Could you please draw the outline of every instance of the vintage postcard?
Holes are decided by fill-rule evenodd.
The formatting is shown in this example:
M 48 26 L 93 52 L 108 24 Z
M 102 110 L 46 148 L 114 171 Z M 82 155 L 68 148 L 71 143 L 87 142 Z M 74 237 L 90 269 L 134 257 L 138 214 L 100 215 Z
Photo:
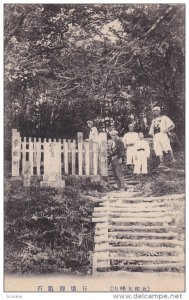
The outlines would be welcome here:
M 186 290 L 185 261 L 185 114 L 185 3 L 96 3 L 92 4 L 34 3 L 5 3 L 3 13 L 4 25 L 4 291 L 9 299 L 17 293 L 34 292 L 41 295 L 75 293 L 103 292 L 131 294 L 131 299 L 144 299 L 155 293 L 170 292 L 169 299 L 179 299 Z

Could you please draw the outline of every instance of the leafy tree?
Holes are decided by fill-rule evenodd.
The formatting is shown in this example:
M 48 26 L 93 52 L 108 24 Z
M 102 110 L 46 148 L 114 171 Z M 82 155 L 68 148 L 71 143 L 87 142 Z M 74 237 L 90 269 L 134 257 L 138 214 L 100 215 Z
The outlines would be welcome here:
M 184 136 L 184 64 L 185 60 L 184 47 L 184 5 L 166 4 L 96 4 L 92 5 L 66 4 L 6 4 L 4 8 L 5 40 L 5 103 L 6 133 L 7 137 L 12 127 L 18 128 L 23 134 L 30 136 L 40 136 L 75 137 L 77 131 L 83 131 L 87 135 L 86 120 L 93 119 L 99 125 L 102 120 L 113 120 L 117 129 L 122 133 L 126 130 L 129 123 L 134 120 L 138 129 L 147 132 L 151 119 L 151 109 L 153 105 L 158 103 L 163 109 L 174 121 L 180 137 Z

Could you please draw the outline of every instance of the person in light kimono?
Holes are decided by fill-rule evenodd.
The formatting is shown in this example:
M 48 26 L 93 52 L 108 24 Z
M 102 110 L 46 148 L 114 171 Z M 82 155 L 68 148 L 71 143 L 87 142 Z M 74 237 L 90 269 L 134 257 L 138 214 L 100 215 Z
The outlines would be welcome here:
M 97 128 L 94 126 L 93 125 L 93 121 L 89 121 L 91 120 L 87 121 L 87 124 L 90 129 L 89 137 L 89 141 L 96 142 L 98 142 L 98 137 L 99 137 Z
M 130 169 L 134 164 L 134 153 L 133 148 L 135 143 L 138 138 L 138 133 L 134 131 L 134 124 L 129 124 L 129 132 L 128 132 L 124 135 L 122 140 L 125 146 L 126 150 L 127 165 Z
M 175 126 L 171 119 L 165 115 L 161 115 L 161 110 L 159 106 L 155 106 L 152 110 L 154 118 L 152 121 L 149 133 L 149 135 L 153 136 L 154 148 L 156 156 L 158 156 L 160 160 L 160 162 L 159 167 L 165 166 L 164 165 L 163 156 L 164 152 L 166 154 L 170 153 L 171 161 L 174 162 L 176 161 L 173 154 L 172 148 L 170 142 L 169 136 L 171 132 L 175 127 Z
M 135 143 L 133 151 L 134 151 L 135 158 L 134 173 L 135 174 L 146 174 L 148 173 L 147 162 L 148 164 L 148 159 L 150 155 L 150 149 L 149 144 L 148 142 L 144 140 L 144 136 L 142 132 L 141 131 L 138 135 L 138 139 Z

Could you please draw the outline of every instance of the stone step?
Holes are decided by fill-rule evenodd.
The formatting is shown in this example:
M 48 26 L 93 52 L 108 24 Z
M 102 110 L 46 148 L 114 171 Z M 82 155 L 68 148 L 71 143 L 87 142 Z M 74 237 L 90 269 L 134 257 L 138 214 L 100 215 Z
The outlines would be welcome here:
M 129 251 L 122 249 L 113 250 L 105 252 L 104 250 L 104 253 L 108 253 L 109 257 L 123 257 L 127 259 L 137 258 L 141 259 L 145 257 L 155 257 L 159 258 L 163 257 L 167 258 L 168 257 L 182 257 L 184 261 L 184 254 L 185 253 L 181 252 L 181 247 L 178 246 L 174 247 L 171 246 L 167 247 L 161 247 L 157 246 L 157 249 L 160 248 L 159 251 L 156 252 L 156 251 L 155 247 L 145 246 L 146 247 L 138 246 L 136 248 L 136 251 L 129 250 Z M 146 251 L 143 250 L 147 248 L 150 248 Z M 124 246 L 120 246 L 119 248 L 124 248 Z M 129 246 L 127 247 L 133 248 L 133 246 Z M 97 258 L 99 252 L 97 250 Z M 114 248 L 118 248 L 116 245 Z M 141 251 L 139 250 L 141 247 Z M 169 249 L 168 250 L 168 251 L 165 250 Z
M 110 268 L 103 270 L 103 268 L 97 267 L 97 271 L 99 272 L 110 271 L 110 272 L 119 270 L 129 272 L 149 272 L 147 273 L 154 272 L 161 272 L 172 271 L 172 272 L 176 270 L 180 271 L 181 268 L 182 272 L 184 268 L 183 263 L 175 262 L 171 262 L 173 263 L 160 264 L 162 263 L 156 264 L 155 264 L 137 265 L 135 263 L 132 265 L 123 265 L 123 263 L 122 262 L 121 266 L 117 265 L 110 266 Z
M 116 232 L 116 233 L 120 232 L 121 233 L 126 232 L 140 231 L 144 232 L 145 231 L 149 232 L 160 231 L 168 232 L 175 229 L 176 231 L 177 227 L 176 226 L 172 226 L 166 225 L 167 226 L 161 225 L 162 226 L 151 225 L 144 226 L 134 225 L 120 226 L 112 225 L 106 225 L 103 223 L 99 223 L 101 224 L 96 224 L 96 230 L 103 230 L 105 229 L 109 231 L 110 232 Z
M 128 184 L 132 185 L 136 185 L 140 182 L 136 180 L 135 180 L 132 178 L 127 178 L 126 180 L 125 178 L 125 183 Z M 112 186 L 116 186 L 117 188 L 117 185 L 115 181 L 113 180 L 109 180 L 109 184 L 112 188 Z
M 156 247 L 156 245 L 161 245 L 159 246 L 165 247 L 169 245 L 177 246 L 181 246 L 181 247 L 185 244 L 181 241 L 176 240 L 172 240 L 158 239 L 159 240 L 153 239 L 142 239 L 138 240 L 137 238 L 129 239 L 118 239 L 110 238 L 106 241 L 103 242 L 109 242 L 111 244 L 118 244 L 123 243 L 126 245 L 124 246 L 132 244 L 137 245 L 145 245 L 143 244 L 150 245 L 152 247 Z
M 125 192 L 126 194 L 124 198 L 124 199 L 114 198 L 107 198 L 101 197 L 101 201 L 100 205 L 106 206 L 121 207 L 126 207 L 130 205 L 131 206 L 135 204 L 138 205 L 142 205 L 140 204 L 144 202 L 142 202 L 138 200 L 139 199 L 134 196 L 138 195 L 138 192 L 129 189 Z M 157 206 L 157 203 L 147 202 L 143 204 L 146 205 L 152 205 Z M 114 196 L 121 194 L 121 192 L 117 192 L 116 191 L 112 192 Z M 125 204 L 123 201 L 126 201 L 124 200 L 127 199 Z
M 162 268 L 162 271 L 169 271 L 177 269 L 183 269 L 183 263 L 175 262 L 171 262 L 173 263 L 169 263 L 163 264 L 162 263 L 156 264 L 151 264 L 143 265 L 145 264 L 138 266 L 139 265 L 134 265 L 133 268 L 130 264 L 129 268 L 132 269 L 139 269 L 140 267 L 140 271 L 143 272 L 157 271 L 161 271 Z M 128 270 L 128 266 L 126 266 L 126 270 Z M 122 270 L 124 270 L 123 268 Z
M 108 209 L 107 208 L 111 210 L 118 209 L 122 210 L 125 209 L 125 210 L 128 209 L 135 211 L 135 209 L 142 210 L 142 209 L 149 210 L 153 209 L 157 210 L 161 210 L 167 209 L 165 210 L 170 210 L 170 208 L 171 207 L 167 206 L 167 202 L 162 202 L 161 205 L 157 205 L 159 204 L 155 202 L 146 202 L 146 203 L 138 201 L 135 201 L 133 197 L 133 200 L 129 200 L 124 203 L 123 202 L 122 200 L 120 201 L 113 199 L 115 200 L 106 201 L 108 200 L 103 199 L 101 203 L 100 201 L 100 205 L 99 208 L 102 207 L 106 209 Z
M 96 268 L 110 268 L 110 260 L 105 260 L 107 261 L 97 261 L 96 266 Z
M 178 234 L 174 232 L 163 233 L 159 233 L 155 232 L 154 233 L 148 232 L 126 232 L 124 235 L 123 232 L 108 232 L 108 236 L 111 237 L 116 237 L 120 238 L 120 236 L 129 238 L 130 237 L 146 237 L 151 238 L 149 237 L 158 238 L 172 239 L 179 236 L 178 235 Z
M 129 173 L 132 173 L 133 171 L 134 170 L 129 170 L 125 164 L 123 167 L 123 171 L 124 170 Z M 109 167 L 107 168 L 108 172 L 112 173 L 112 169 L 113 168 Z
M 130 177 L 130 179 L 136 177 L 132 174 L 128 174 L 123 172 L 123 173 L 125 179 L 129 179 Z M 115 179 L 113 175 L 114 174 L 108 174 L 108 181 L 115 181 Z
M 116 212 L 108 211 L 107 209 L 106 214 L 107 214 L 112 218 L 125 218 L 127 219 L 128 217 L 135 218 L 143 217 L 144 218 L 152 218 L 156 219 L 160 217 L 163 217 L 170 216 L 170 212 L 169 211 L 165 212 L 155 212 L 157 213 L 151 212 L 130 212 Z M 103 217 L 105 214 L 105 212 L 93 212 L 93 216 L 94 218 Z
M 103 217 L 93 217 L 92 220 L 93 223 L 103 223 L 108 221 L 108 220 L 107 216 Z
M 139 257 L 133 256 L 126 257 L 122 256 L 112 256 L 108 258 L 108 260 L 115 261 L 122 261 L 130 263 L 133 262 L 145 262 L 162 263 L 175 262 L 184 263 L 184 257 L 180 256 L 143 256 Z M 96 260 L 99 261 L 103 261 L 103 258 L 100 257 Z M 106 259 L 107 261 L 107 258 Z
M 150 212 L 157 213 L 161 212 L 163 213 L 168 211 L 169 213 L 170 209 L 169 207 L 150 207 L 144 207 L 140 205 L 141 206 L 134 206 L 134 207 L 130 205 L 119 207 L 114 206 L 110 205 L 112 206 L 102 207 L 104 206 L 99 207 L 95 207 L 94 209 L 94 213 L 104 213 L 108 211 L 112 213 L 114 212 L 117 213 L 121 213 L 119 214 L 126 212 L 134 213 L 143 212 L 145 213 Z
M 127 179 L 132 178 L 135 176 L 132 174 L 127 174 L 123 173 L 126 180 Z M 109 183 L 111 181 L 115 181 L 114 176 L 113 175 L 109 175 L 108 178 Z
M 95 230 L 95 234 L 96 236 L 100 236 L 106 234 L 108 234 L 108 229 L 106 228 L 101 229 L 99 230 L 100 229 Z M 101 222 L 101 224 L 102 224 L 102 223 Z
M 132 176 L 133 174 L 133 172 L 131 171 L 129 171 L 125 168 L 123 168 L 122 171 L 123 174 L 127 176 Z M 108 170 L 108 177 L 111 177 L 109 176 L 113 177 L 114 176 L 112 170 Z
M 163 201 L 177 200 L 175 201 L 177 201 L 185 199 L 185 195 L 183 194 L 171 195 L 156 197 L 141 197 L 141 196 L 137 198 L 137 197 L 133 199 L 134 198 L 129 199 L 127 196 L 127 192 L 117 193 L 115 191 L 113 195 L 111 192 L 105 196 L 101 198 L 106 199 L 110 200 L 110 201 L 115 199 L 115 200 L 119 199 L 123 201 L 126 200 L 126 201 L 131 200 L 137 200 L 141 202 L 145 201 L 146 202 L 151 202 L 156 201 L 160 203 L 158 204 L 162 204 L 159 202 Z
M 138 239 L 137 237 L 133 237 L 133 239 L 129 238 L 128 239 L 126 238 L 121 239 L 117 238 L 109 238 L 106 236 L 100 235 L 102 236 L 95 236 L 94 238 L 94 242 L 97 244 L 101 244 L 106 243 L 113 244 L 116 246 L 127 246 L 125 245 L 131 246 L 131 244 L 136 246 L 143 245 L 141 246 L 147 245 L 151 247 L 156 247 L 157 245 L 163 247 L 166 245 L 171 247 L 172 246 L 183 247 L 184 243 L 182 241 L 165 239 L 156 239 L 158 240 L 152 239 L 148 239 L 142 238 L 144 239 Z
M 111 222 L 117 223 L 121 223 L 123 222 L 124 224 L 131 223 L 150 223 L 159 224 L 166 223 L 170 223 L 174 220 L 172 219 L 174 218 L 165 216 L 161 217 L 161 220 L 158 219 L 160 218 L 150 217 L 146 217 L 146 218 L 142 216 L 136 217 L 129 217 L 125 218 L 121 217 L 111 217 L 110 215 L 109 220 Z M 97 217 L 96 219 L 98 219 Z
M 129 179 L 133 179 L 134 177 L 134 175 L 130 174 L 129 175 L 125 174 L 122 175 L 124 175 L 124 179 L 126 180 Z M 111 182 L 111 181 L 115 182 L 115 179 L 113 175 L 109 175 L 108 177 L 108 181 Z
M 163 247 L 141 246 L 114 246 L 107 244 L 109 243 L 106 243 L 102 244 L 96 244 L 95 247 L 94 251 L 97 252 L 107 252 L 105 251 L 113 252 L 117 253 L 119 251 L 124 253 L 127 254 L 130 252 L 135 253 L 141 253 L 141 255 L 148 254 L 167 253 L 176 254 L 180 251 L 181 247 L 177 246 L 178 247 Z

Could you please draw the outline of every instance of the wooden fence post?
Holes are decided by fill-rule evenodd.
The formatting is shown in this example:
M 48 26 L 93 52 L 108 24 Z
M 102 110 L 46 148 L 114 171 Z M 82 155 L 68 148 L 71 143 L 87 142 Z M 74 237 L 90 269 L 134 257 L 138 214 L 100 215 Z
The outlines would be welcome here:
M 33 138 L 29 137 L 29 158 L 30 172 L 31 177 L 33 174 L 33 165 L 34 161 L 33 148 L 33 144 L 32 139 Z
M 37 175 L 40 176 L 41 172 L 40 168 L 41 160 L 41 138 L 38 138 L 37 147 Z
M 61 139 L 58 139 L 58 145 L 60 153 L 59 155 L 60 155 L 59 169 L 60 178 L 62 179 L 62 169 L 61 156 Z
M 76 140 L 72 140 L 74 141 L 71 143 L 72 159 L 72 175 L 75 175 L 76 173 L 75 163 L 76 157 L 76 151 L 75 153 L 76 149 Z
M 16 129 L 12 129 L 12 176 L 19 176 L 20 174 L 20 166 L 21 148 L 21 139 L 20 134 Z
M 99 135 L 99 154 L 100 170 L 100 175 L 103 176 L 108 176 L 107 167 L 107 133 L 105 132 L 101 132 Z
M 66 139 L 63 139 L 63 143 L 64 155 L 64 171 L 67 176 L 68 174 L 68 142 L 67 144 Z
M 98 158 L 97 154 L 98 148 L 98 143 L 94 142 L 93 141 L 92 146 L 93 162 L 93 173 L 92 175 L 96 176 L 98 172 Z
M 85 141 L 84 143 L 85 151 L 85 175 L 89 176 L 90 172 L 90 160 L 89 145 L 89 141 Z
M 78 161 L 79 171 L 79 175 L 82 175 L 83 159 L 83 134 L 82 132 L 78 132 L 77 134 L 78 146 Z
M 26 162 L 26 137 L 23 138 L 22 147 L 22 175 L 24 175 Z

